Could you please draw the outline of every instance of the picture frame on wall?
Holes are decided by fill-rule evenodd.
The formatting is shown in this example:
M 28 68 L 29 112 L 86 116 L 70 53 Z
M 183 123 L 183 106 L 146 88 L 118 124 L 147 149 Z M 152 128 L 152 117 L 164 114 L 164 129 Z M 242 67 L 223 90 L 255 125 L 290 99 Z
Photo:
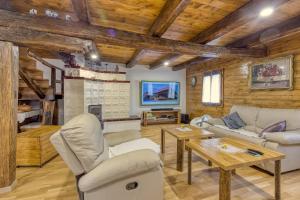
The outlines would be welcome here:
M 250 89 L 253 90 L 274 90 L 283 89 L 292 90 L 293 88 L 293 57 L 291 54 L 290 56 L 282 57 L 277 58 L 268 60 L 264 62 L 258 63 L 253 64 L 255 65 L 250 66 L 250 70 L 249 72 L 250 76 L 249 81 Z

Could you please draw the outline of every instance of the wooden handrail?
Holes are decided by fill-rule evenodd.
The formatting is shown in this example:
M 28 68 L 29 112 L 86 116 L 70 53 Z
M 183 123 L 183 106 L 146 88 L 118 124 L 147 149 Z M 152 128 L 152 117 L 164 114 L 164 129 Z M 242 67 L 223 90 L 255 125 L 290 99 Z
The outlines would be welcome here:
M 46 66 L 52 69 L 61 70 L 59 71 L 64 71 L 64 69 L 62 69 L 53 65 L 50 63 L 46 61 L 42 58 L 38 56 L 32 52 L 28 49 L 27 51 L 27 55 L 32 58 L 40 62 Z

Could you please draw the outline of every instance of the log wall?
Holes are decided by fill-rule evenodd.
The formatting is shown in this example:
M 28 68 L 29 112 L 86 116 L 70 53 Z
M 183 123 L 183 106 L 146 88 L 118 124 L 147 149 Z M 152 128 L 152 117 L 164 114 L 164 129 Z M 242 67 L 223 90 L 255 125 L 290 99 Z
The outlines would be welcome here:
M 249 66 L 254 63 L 262 61 L 262 59 L 225 59 L 212 61 L 204 64 L 188 68 L 187 71 L 187 111 L 193 117 L 205 114 L 209 114 L 216 117 L 224 115 L 229 112 L 232 105 L 237 104 L 242 104 L 274 108 L 300 108 L 300 34 L 284 38 L 278 41 L 267 44 L 270 54 L 270 58 L 294 54 L 294 89 L 290 91 L 288 90 L 280 90 L 270 91 L 266 90 L 260 91 L 256 91 L 250 90 L 248 82 L 249 78 Z M 202 80 L 204 72 L 213 69 L 221 69 L 224 68 L 224 102 L 223 106 L 215 107 L 205 106 L 201 103 L 202 93 Z M 191 80 L 193 76 L 197 76 L 197 85 L 193 88 L 191 85 Z

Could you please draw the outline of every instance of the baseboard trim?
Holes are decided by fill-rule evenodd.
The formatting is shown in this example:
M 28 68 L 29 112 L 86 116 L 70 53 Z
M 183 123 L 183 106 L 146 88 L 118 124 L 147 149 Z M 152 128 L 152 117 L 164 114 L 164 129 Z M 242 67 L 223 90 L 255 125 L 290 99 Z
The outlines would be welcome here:
M 0 188 L 0 194 L 11 192 L 16 186 L 17 181 L 15 180 L 11 185 L 6 187 Z

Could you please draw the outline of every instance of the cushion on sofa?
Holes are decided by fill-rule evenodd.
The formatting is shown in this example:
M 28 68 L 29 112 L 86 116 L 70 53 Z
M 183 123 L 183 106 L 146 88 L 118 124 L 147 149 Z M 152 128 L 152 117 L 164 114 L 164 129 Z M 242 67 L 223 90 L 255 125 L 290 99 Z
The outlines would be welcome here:
M 230 114 L 224 117 L 223 116 L 223 120 L 226 126 L 231 129 L 238 129 L 242 127 L 246 126 L 246 123 L 242 120 L 237 112 L 234 112 Z
M 212 119 L 208 119 L 208 120 L 203 123 L 206 123 L 212 125 L 225 125 L 224 121 L 220 118 L 210 118 Z
M 264 133 L 264 138 L 268 140 L 269 141 L 275 142 L 280 144 L 287 145 L 300 144 L 300 132 L 298 131 L 287 131 L 283 132 L 268 132 Z
M 241 139 L 251 142 L 256 144 L 263 145 L 266 140 L 266 139 L 258 137 L 258 135 L 252 132 L 247 133 L 244 131 L 242 135 L 241 132 L 237 132 L 240 130 L 238 129 L 236 130 L 227 128 L 226 126 L 222 126 L 218 125 L 216 126 L 212 126 L 207 129 L 208 130 L 214 133 L 216 137 L 229 137 Z
M 286 120 L 287 124 L 286 130 L 289 131 L 293 131 L 299 129 L 300 129 L 300 125 L 299 121 L 300 117 L 300 109 L 279 109 L 265 108 L 261 108 L 259 111 L 257 119 L 256 126 L 260 128 L 264 128 L 269 125 L 277 122 Z
M 278 122 L 274 124 L 272 124 L 263 129 L 259 135 L 260 137 L 266 132 L 282 132 L 286 131 L 286 121 L 284 120 L 285 121 Z
M 243 121 L 248 125 L 255 125 L 256 120 L 259 109 L 258 107 L 249 106 L 239 105 L 235 105 L 231 107 L 230 113 L 232 113 L 237 112 Z
M 85 172 L 89 172 L 91 170 L 101 162 L 108 158 L 108 146 L 104 142 L 102 131 L 100 127 L 100 123 L 96 116 L 91 114 L 82 114 L 72 119 L 62 127 L 60 133 L 70 148 L 76 156 L 84 168 Z

